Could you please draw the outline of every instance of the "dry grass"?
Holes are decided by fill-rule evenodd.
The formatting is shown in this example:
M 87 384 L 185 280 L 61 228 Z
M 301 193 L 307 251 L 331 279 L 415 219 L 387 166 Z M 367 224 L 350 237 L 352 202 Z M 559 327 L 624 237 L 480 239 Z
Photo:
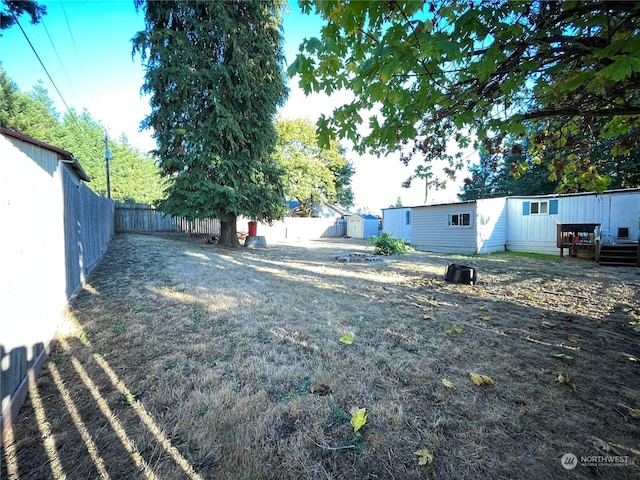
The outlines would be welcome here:
M 59 336 L 60 343 L 20 415 L 14 436 L 3 450 L 1 479 L 104 478 L 353 479 L 357 478 L 522 479 L 577 478 L 628 479 L 640 477 L 640 418 L 633 415 L 640 406 L 640 334 L 632 329 L 640 320 L 640 271 L 600 267 L 588 261 L 539 259 L 504 255 L 461 257 L 417 252 L 379 262 L 343 264 L 334 261 L 335 254 L 371 251 L 363 242 L 340 239 L 258 249 L 225 249 L 196 239 L 117 235 L 86 287 L 73 302 L 70 320 Z M 568 473 L 559 462 L 567 451 L 578 455 L 629 455 L 626 466 L 580 466 Z M 454 262 L 476 266 L 480 282 L 477 286 L 447 284 L 441 280 L 446 264 Z M 367 407 L 368 420 L 357 436 L 346 413 L 353 407 Z M 496 385 L 478 387 L 469 380 L 471 371 L 491 376 Z M 434 456 L 433 464 L 420 467 L 415 451 L 426 446 Z M 554 383 L 560 371 L 567 372 L 577 389 Z M 568 365 L 550 356 L 559 352 L 575 359 Z M 347 333 L 356 334 L 352 345 L 337 340 Z

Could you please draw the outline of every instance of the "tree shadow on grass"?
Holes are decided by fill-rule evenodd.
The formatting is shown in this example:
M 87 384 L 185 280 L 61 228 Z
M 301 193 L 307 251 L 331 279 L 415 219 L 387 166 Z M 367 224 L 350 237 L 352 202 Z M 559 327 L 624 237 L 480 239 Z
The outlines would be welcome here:
M 73 304 L 85 336 L 70 337 L 53 364 L 78 391 L 72 398 L 86 398 L 83 422 L 91 425 L 98 452 L 106 450 L 97 442 L 103 433 L 118 455 L 102 457 L 118 475 L 134 475 L 147 468 L 164 478 L 189 478 L 180 465 L 180 457 L 205 477 L 262 474 L 262 478 L 308 477 L 324 472 L 336 478 L 422 478 L 427 475 L 443 478 L 564 478 L 566 473 L 559 463 L 563 454 L 597 455 L 603 444 L 634 457 L 640 426 L 627 407 L 639 408 L 638 343 L 613 309 L 575 311 L 571 304 L 538 304 L 524 296 L 534 275 L 517 275 L 534 267 L 483 264 L 484 283 L 475 287 L 447 284 L 417 267 L 429 260 L 437 270 L 453 257 L 417 255 L 410 258 L 415 270 L 398 258 L 379 266 L 333 264 L 333 246 L 317 257 L 295 248 L 293 254 L 205 248 L 146 240 L 147 251 L 135 250 L 126 238 L 120 238 L 91 278 L 91 286 Z M 332 434 L 346 427 L 333 417 L 355 405 L 368 407 L 369 417 L 360 447 L 339 449 Z M 575 478 L 635 478 L 637 465 L 613 468 L 577 467 Z M 250 437 L 251 455 L 234 443 L 221 444 L 215 433 L 231 426 L 257 432 Z M 412 452 L 426 446 L 436 455 L 434 465 L 420 468 Z M 326 400 L 313 396 L 307 387 L 316 382 L 326 383 L 333 392 Z M 471 371 L 490 376 L 496 385 L 479 388 L 469 380 Z M 102 409 L 81 371 L 91 378 L 109 410 Z M 577 389 L 555 382 L 560 371 L 569 375 Z M 347 331 L 355 332 L 354 344 L 346 346 L 337 340 Z M 294 457 L 293 440 L 298 438 L 305 456 Z M 286 431 L 286 438 L 272 438 L 263 422 L 274 425 L 273 435 Z M 223 391 L 217 406 L 204 393 Z M 574 357 L 568 364 L 551 356 L 558 352 Z M 589 292 L 606 292 L 604 280 Z M 69 409 L 58 399 L 50 409 Z M 117 435 L 115 416 L 127 436 Z M 276 471 L 264 466 L 275 464 L 289 469 Z M 159 393 L 163 381 L 174 390 Z M 442 384 L 442 378 L 453 382 L 453 389 Z M 166 436 L 155 436 L 153 424 Z M 201 409 L 190 412 L 192 402 Z

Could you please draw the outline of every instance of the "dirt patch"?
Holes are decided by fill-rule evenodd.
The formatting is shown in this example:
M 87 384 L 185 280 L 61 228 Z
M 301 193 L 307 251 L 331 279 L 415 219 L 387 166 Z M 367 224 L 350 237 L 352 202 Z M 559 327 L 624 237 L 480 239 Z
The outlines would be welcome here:
M 106 255 L 74 303 L 58 347 L 21 412 L 14 435 L 3 451 L 0 478 L 227 478 L 231 479 L 288 478 L 438 478 L 442 479 L 513 478 L 531 479 L 568 478 L 631 479 L 640 476 L 640 331 L 640 280 L 639 269 L 602 267 L 585 260 L 530 258 L 516 255 L 462 256 L 418 252 L 374 262 L 340 262 L 335 256 L 372 254 L 372 248 L 357 240 L 327 240 L 257 249 L 229 249 L 194 238 L 116 235 Z M 441 277 L 450 262 L 477 268 L 478 285 L 446 284 Z M 366 407 L 367 423 L 355 433 L 349 410 Z M 433 456 L 433 463 L 419 466 L 415 452 L 426 447 Z M 565 453 L 573 453 L 580 464 L 569 472 L 560 464 Z M 476 386 L 470 379 L 471 372 L 490 377 L 495 384 Z M 603 464 L 615 456 L 621 467 Z

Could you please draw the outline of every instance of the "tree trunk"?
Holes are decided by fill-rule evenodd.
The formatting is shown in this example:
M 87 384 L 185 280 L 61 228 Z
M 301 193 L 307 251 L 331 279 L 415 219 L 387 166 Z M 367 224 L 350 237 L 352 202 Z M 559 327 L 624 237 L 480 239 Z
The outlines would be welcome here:
M 237 231 L 236 222 L 237 218 L 234 216 L 232 220 L 228 221 L 221 221 L 221 232 L 219 242 L 220 245 L 232 247 L 238 247 L 239 245 L 237 235 Z

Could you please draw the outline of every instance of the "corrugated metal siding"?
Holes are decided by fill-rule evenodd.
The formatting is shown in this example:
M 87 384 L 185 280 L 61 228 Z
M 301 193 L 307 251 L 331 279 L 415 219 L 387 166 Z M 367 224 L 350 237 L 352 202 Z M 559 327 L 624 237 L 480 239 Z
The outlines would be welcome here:
M 506 198 L 497 198 L 493 199 L 485 199 L 477 201 L 477 244 L 476 249 L 477 253 L 488 253 L 500 251 L 504 251 L 507 238 L 507 219 Z
M 447 253 L 475 253 L 477 236 L 476 221 L 476 203 L 462 203 L 458 204 L 436 205 L 412 208 L 413 220 L 411 242 L 412 246 L 418 250 Z M 470 226 L 448 227 L 448 214 L 471 213 Z
M 382 209 L 383 216 L 382 223 L 382 231 L 392 235 L 393 237 L 402 239 L 406 242 L 411 242 L 411 229 L 413 221 L 412 214 L 412 209 L 407 207 L 406 208 Z M 409 213 L 409 224 L 407 224 L 406 217 L 407 213 Z

